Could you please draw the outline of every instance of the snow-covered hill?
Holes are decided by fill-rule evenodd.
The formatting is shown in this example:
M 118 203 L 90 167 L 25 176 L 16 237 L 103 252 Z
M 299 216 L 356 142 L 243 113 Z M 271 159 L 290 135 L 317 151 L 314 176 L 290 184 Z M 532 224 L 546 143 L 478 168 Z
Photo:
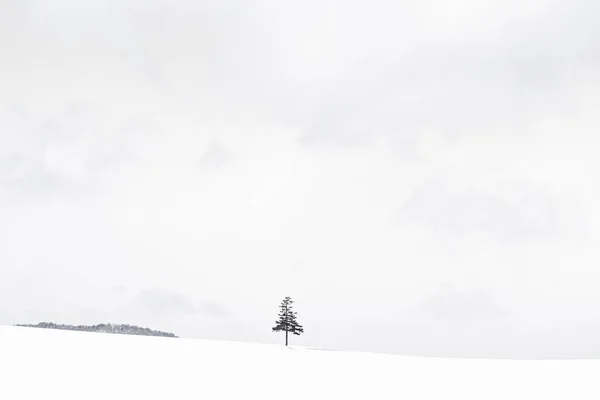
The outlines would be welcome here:
M 456 360 L 324 351 L 266 345 L 199 340 L 127 336 L 14 327 L 0 327 L 0 398 L 9 400 L 32 399 L 90 400 L 95 399 L 163 399 L 168 400 L 269 399 L 329 399 L 390 399 L 417 400 L 422 399 L 501 400 L 600 399 L 600 360 L 568 361 Z

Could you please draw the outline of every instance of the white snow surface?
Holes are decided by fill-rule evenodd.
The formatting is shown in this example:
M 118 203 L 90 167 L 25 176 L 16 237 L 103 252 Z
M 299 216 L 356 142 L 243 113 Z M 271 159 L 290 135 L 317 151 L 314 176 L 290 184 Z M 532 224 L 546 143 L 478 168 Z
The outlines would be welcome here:
M 600 360 L 568 360 L 550 361 L 440 359 L 295 348 L 272 345 L 75 332 L 15 327 L 0 327 L 0 399 L 12 400 L 29 399 L 112 399 L 216 400 L 221 399 L 312 399 L 444 399 L 478 400 L 553 399 L 600 399 Z

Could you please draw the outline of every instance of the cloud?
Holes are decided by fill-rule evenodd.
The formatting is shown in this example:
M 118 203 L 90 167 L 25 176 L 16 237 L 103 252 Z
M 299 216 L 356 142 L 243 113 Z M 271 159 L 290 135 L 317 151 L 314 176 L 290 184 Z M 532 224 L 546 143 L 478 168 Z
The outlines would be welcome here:
M 520 242 L 535 239 L 583 238 L 585 234 L 585 219 L 576 212 L 577 204 L 573 202 L 561 202 L 561 198 L 545 189 L 528 182 L 509 183 L 504 187 L 509 187 L 510 196 L 503 196 L 494 191 L 486 190 L 475 185 L 434 179 L 417 188 L 400 209 L 397 222 L 402 225 L 415 225 L 429 228 L 439 233 L 453 235 L 482 235 L 486 237 L 503 241 Z
M 134 303 L 136 307 L 140 312 L 154 316 L 161 317 L 174 317 L 183 314 L 192 314 L 196 312 L 196 308 L 191 299 L 185 295 L 159 290 L 144 290 L 136 296 Z
M 469 289 L 461 288 L 446 284 L 441 286 L 438 291 L 420 304 L 413 312 L 417 318 L 430 318 L 441 321 L 450 321 L 454 322 L 467 321 L 472 322 L 502 319 L 509 315 L 508 311 L 504 308 L 490 292 L 486 290 L 473 288 Z
M 331 75 L 316 80 L 304 90 L 298 89 L 305 104 L 295 108 L 301 112 L 290 120 L 301 128 L 300 143 L 309 147 L 368 148 L 379 142 L 397 150 L 398 157 L 410 160 L 420 160 L 429 158 L 421 150 L 428 145 L 424 135 L 433 131 L 449 142 L 466 142 L 471 137 L 519 136 L 536 134 L 536 124 L 551 115 L 566 117 L 580 106 L 579 99 L 586 82 L 594 81 L 594 67 L 600 59 L 592 44 L 600 35 L 600 29 L 585 15 L 594 13 L 592 3 L 584 1 L 571 3 L 555 2 L 544 6 L 541 13 L 534 8 L 524 7 L 497 2 L 487 3 L 484 8 L 475 2 L 468 1 L 453 9 L 450 19 L 445 2 L 411 7 L 405 4 L 397 6 L 395 17 L 407 20 L 405 25 L 382 14 L 383 9 L 390 13 L 394 6 L 373 5 L 366 9 L 350 3 L 336 10 L 335 41 L 330 44 L 325 38 L 320 46 L 332 46 L 323 58 L 339 68 Z M 355 45 L 353 52 L 344 53 L 340 50 L 349 40 Z M 350 53 L 357 58 L 336 64 Z M 357 23 L 366 29 L 356 31 Z M 324 35 L 334 35 L 323 28 Z M 298 63 L 305 60 L 298 56 Z
M 231 315 L 228 309 L 221 304 L 213 301 L 207 301 L 199 304 L 198 311 L 202 314 L 210 317 L 217 318 L 221 318 L 228 317 Z
M 141 292 L 134 298 L 134 305 L 137 310 L 142 313 L 153 317 L 162 318 L 173 318 L 197 314 L 211 318 L 223 318 L 232 315 L 225 306 L 215 301 L 203 301 L 198 304 L 193 301 L 191 297 L 181 294 L 163 290 L 149 289 Z
M 141 140 L 156 137 L 161 129 L 151 120 L 132 117 L 119 120 L 108 116 L 101 109 L 89 103 L 75 102 L 67 105 L 55 113 L 47 115 L 31 111 L 17 103 L 3 109 L 0 120 L 0 129 L 4 132 L 0 141 L 0 184 L 13 193 L 24 195 L 34 194 L 40 196 L 55 192 L 80 192 L 91 188 L 103 178 L 104 174 L 132 159 L 135 155 L 135 149 Z
M 44 164 L 35 160 L 27 159 L 22 156 L 10 156 L 0 160 L 0 184 L 7 189 L 13 194 L 29 196 L 27 195 L 44 196 L 58 191 L 62 193 L 72 193 L 79 192 L 85 189 L 85 185 L 69 179 L 62 174 L 49 168 Z
M 233 154 L 229 151 L 221 144 L 218 142 L 214 141 L 210 143 L 207 149 L 201 157 L 198 163 L 199 167 L 205 172 L 212 172 L 217 171 L 225 166 L 230 162 L 234 160 Z
M 0 325 L 3 325 L 14 324 L 14 316 L 10 313 L 3 310 L 0 310 Z

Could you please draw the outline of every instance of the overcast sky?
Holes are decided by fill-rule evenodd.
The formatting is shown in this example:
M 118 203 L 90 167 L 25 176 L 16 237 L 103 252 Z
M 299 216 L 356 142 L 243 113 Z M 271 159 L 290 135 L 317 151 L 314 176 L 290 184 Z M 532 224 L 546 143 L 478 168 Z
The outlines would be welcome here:
M 52 321 L 79 325 L 106 322 L 139 324 L 189 337 L 273 343 L 282 343 L 282 336 L 271 332 L 283 296 L 293 296 L 305 335 L 292 338 L 292 344 L 407 354 L 476 357 L 600 357 L 600 138 L 600 3 L 595 0 L 429 0 L 423 1 L 287 0 L 0 0 L 0 324 Z

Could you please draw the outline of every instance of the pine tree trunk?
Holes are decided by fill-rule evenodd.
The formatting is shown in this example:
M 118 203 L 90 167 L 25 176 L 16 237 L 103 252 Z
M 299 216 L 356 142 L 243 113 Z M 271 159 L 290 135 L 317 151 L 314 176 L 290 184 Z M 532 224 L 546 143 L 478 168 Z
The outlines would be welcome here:
M 286 341 L 285 345 L 288 346 L 288 331 L 286 328 Z

